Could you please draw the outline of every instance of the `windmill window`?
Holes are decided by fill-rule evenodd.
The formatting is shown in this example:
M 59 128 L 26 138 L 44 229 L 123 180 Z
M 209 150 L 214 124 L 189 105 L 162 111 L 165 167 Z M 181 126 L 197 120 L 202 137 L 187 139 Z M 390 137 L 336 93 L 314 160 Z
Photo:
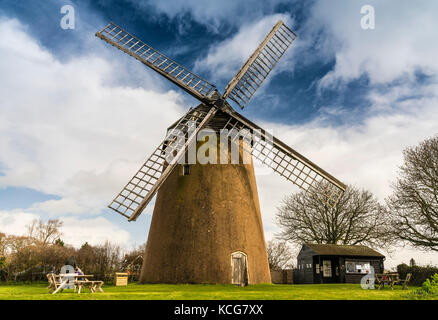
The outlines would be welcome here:
M 185 176 L 190 175 L 190 165 L 186 164 L 187 165 L 183 165 L 182 170 L 182 175 Z

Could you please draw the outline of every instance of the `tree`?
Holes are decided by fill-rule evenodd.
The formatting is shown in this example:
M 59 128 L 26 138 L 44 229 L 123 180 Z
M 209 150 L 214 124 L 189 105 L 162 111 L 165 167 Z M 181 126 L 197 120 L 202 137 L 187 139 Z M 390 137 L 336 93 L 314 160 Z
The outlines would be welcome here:
M 115 272 L 123 270 L 121 265 L 125 262 L 122 259 L 124 254 L 119 246 L 106 242 L 102 244 L 93 246 L 85 242 L 79 250 L 59 239 L 60 232 L 55 232 L 57 228 L 49 227 L 58 224 L 51 222 L 47 224 L 42 223 L 42 228 L 39 221 L 35 221 L 30 225 L 28 229 L 30 236 L 23 236 L 7 235 L 0 232 L 0 281 L 8 281 L 12 279 L 23 281 L 39 281 L 44 280 L 48 272 L 58 272 L 61 268 L 70 258 L 75 257 L 78 265 L 85 272 L 94 274 L 96 279 L 101 279 L 107 281 L 111 281 Z M 137 257 L 145 250 L 143 246 L 126 253 L 125 257 Z M 135 260 L 133 264 L 141 266 L 141 259 Z
M 113 278 L 114 272 L 118 272 L 121 270 L 122 256 L 121 248 L 107 241 L 103 244 L 94 246 L 95 245 L 89 245 L 88 242 L 83 244 L 81 248 L 76 253 L 77 264 L 83 272 L 94 274 L 96 278 L 105 279 L 106 276 Z
M 33 241 L 32 241 L 27 237 L 23 236 L 7 235 L 5 239 L 5 245 L 8 251 L 12 252 L 16 252 L 20 250 L 25 247 L 30 246 Z
M 7 267 L 6 258 L 7 245 L 6 242 L 6 236 L 5 234 L 0 232 L 0 281 L 2 281 L 6 279 L 7 278 L 7 274 L 6 265 Z
M 5 256 L 7 244 L 6 245 L 7 237 L 6 239 L 6 234 L 0 232 L 0 258 Z
M 146 242 L 145 244 L 139 246 L 126 253 L 125 254 L 122 262 L 121 269 L 131 274 L 135 274 L 135 275 L 139 274 L 143 263 L 143 257 L 145 250 L 146 246 Z
M 33 239 L 43 244 L 43 245 L 47 244 L 51 244 L 55 243 L 57 239 L 59 239 L 62 233 L 59 229 L 63 226 L 63 222 L 58 219 L 50 219 L 46 224 L 41 220 L 34 219 L 31 224 L 27 226 L 28 233 L 28 237 Z
M 422 141 L 418 146 L 408 148 L 404 150 L 404 163 L 400 168 L 400 172 L 398 178 L 393 186 L 393 194 L 386 200 L 391 213 L 391 218 L 394 230 L 394 235 L 405 243 L 410 244 L 415 247 L 429 250 L 438 251 L 438 136 Z
M 301 243 L 311 243 L 334 244 L 381 246 L 390 244 L 393 238 L 389 232 L 389 225 L 385 208 L 381 205 L 369 191 L 361 190 L 349 185 L 334 207 L 329 206 L 320 194 L 319 190 L 312 192 L 300 192 L 285 198 L 276 215 L 277 224 L 282 228 L 279 238 L 283 240 Z M 320 185 L 319 188 L 325 189 L 328 185 Z
M 414 258 L 411 258 L 409 262 L 410 267 L 412 267 L 416 266 L 416 262 L 415 262 Z
M 292 260 L 293 256 L 290 249 L 285 242 L 279 241 L 271 240 L 267 242 L 267 250 L 268 260 L 269 266 L 271 270 L 281 270 L 292 266 Z
M 63 247 L 65 245 L 64 241 L 60 238 L 59 238 L 53 243 L 56 245 Z

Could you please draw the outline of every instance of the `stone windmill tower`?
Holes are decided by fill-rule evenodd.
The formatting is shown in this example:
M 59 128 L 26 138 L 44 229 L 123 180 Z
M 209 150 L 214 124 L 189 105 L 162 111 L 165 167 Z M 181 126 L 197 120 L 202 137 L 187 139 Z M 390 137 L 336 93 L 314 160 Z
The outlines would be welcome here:
M 275 65 L 297 36 L 280 20 L 226 87 L 224 94 L 220 94 L 214 86 L 149 46 L 113 23 L 109 24 L 96 36 L 130 55 L 160 74 L 199 100 L 201 104 L 188 112 L 168 129 L 166 137 L 109 206 L 130 221 L 136 220 L 153 197 L 157 194 L 140 280 L 143 283 L 232 283 L 239 284 L 270 283 L 270 278 L 261 215 L 252 158 L 256 158 L 293 183 L 306 190 L 317 190 L 331 206 L 335 204 L 345 189 L 345 185 L 291 148 L 234 110 L 226 100 L 231 99 L 243 109 Z M 199 158 L 200 154 L 207 155 L 208 161 Z M 323 189 L 317 187 L 323 184 L 327 187 Z

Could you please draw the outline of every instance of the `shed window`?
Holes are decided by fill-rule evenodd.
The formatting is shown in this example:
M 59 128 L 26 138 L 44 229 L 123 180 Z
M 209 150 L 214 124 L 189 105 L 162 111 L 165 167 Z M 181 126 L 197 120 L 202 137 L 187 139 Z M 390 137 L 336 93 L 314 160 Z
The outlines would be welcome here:
M 371 269 L 370 264 L 370 262 L 356 261 L 347 261 L 345 262 L 346 268 L 346 273 L 358 273 L 365 274 L 369 273 Z

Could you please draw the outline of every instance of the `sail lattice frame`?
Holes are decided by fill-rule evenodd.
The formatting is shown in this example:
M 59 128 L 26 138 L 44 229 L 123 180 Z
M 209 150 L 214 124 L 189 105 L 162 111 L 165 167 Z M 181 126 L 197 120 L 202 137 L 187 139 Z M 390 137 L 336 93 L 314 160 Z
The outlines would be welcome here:
M 326 203 L 332 207 L 334 207 L 346 189 L 345 185 L 312 162 L 264 130 L 240 116 L 237 112 L 232 114 L 222 130 L 227 130 L 232 141 L 239 139 L 244 139 L 252 143 L 241 144 L 245 152 L 251 153 L 254 158 L 271 168 L 276 173 L 290 181 L 303 190 L 316 192 L 321 195 Z
M 160 186 L 185 154 L 188 146 L 196 137 L 197 134 L 214 115 L 217 110 L 213 108 L 208 111 L 198 110 L 191 110 L 184 116 L 177 123 L 168 133 L 166 137 L 117 196 L 113 200 L 108 207 L 113 210 L 129 219 L 129 221 L 136 219 L 154 196 Z
M 209 97 L 216 89 L 216 87 L 166 56 L 143 42 L 115 24 L 111 22 L 101 31 L 96 33 L 96 36 L 135 58 L 162 75 L 173 82 L 192 95 L 202 101 L 209 101 Z
M 224 97 L 228 97 L 238 104 L 242 109 L 244 108 L 271 71 L 292 43 L 296 39 L 296 34 L 291 30 L 280 20 L 266 37 L 248 60 L 233 78 L 227 86 L 225 90 Z

